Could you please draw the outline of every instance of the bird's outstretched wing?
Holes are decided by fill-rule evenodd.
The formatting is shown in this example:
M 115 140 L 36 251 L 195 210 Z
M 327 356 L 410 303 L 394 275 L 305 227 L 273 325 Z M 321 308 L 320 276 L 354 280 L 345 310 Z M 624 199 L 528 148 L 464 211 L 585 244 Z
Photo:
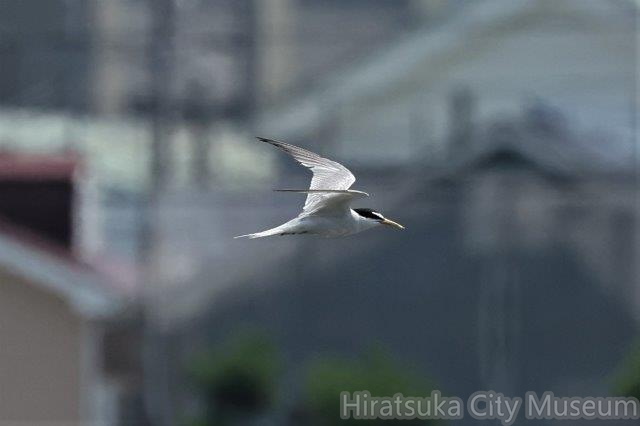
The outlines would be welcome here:
M 313 174 L 309 190 L 294 192 L 308 192 L 303 212 L 309 214 L 331 206 L 337 207 L 357 196 L 367 196 L 367 194 L 357 191 L 347 191 L 356 180 L 355 176 L 345 167 L 339 163 L 322 157 L 317 154 L 290 144 L 269 139 L 258 137 L 260 141 L 273 145 L 286 152 L 302 165 L 310 169 Z

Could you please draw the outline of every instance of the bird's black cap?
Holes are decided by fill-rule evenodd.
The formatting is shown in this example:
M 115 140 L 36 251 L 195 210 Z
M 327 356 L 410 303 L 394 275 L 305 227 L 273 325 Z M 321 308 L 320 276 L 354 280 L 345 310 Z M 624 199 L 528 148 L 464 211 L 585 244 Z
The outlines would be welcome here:
M 374 220 L 383 220 L 385 219 L 383 215 L 371 209 L 367 208 L 357 208 L 353 210 L 359 215 L 366 218 Z

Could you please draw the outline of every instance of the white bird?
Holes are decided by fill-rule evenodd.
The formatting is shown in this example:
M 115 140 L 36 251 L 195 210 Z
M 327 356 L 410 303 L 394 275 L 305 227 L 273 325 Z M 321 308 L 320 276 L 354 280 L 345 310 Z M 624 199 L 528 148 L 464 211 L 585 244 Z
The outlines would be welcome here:
M 261 232 L 235 237 L 253 239 L 274 236 L 308 234 L 329 237 L 340 237 L 354 234 L 380 226 L 389 226 L 399 229 L 405 229 L 402 225 L 386 218 L 382 214 L 370 209 L 361 208 L 351 209 L 351 202 L 358 198 L 369 197 L 367 193 L 349 189 L 356 180 L 355 176 L 344 166 L 334 161 L 322 157 L 312 152 L 286 143 L 259 137 L 258 140 L 271 144 L 288 153 L 298 162 L 312 171 L 313 175 L 309 189 L 305 190 L 286 189 L 275 191 L 302 193 L 308 194 L 302 212 L 295 218 L 277 227 Z

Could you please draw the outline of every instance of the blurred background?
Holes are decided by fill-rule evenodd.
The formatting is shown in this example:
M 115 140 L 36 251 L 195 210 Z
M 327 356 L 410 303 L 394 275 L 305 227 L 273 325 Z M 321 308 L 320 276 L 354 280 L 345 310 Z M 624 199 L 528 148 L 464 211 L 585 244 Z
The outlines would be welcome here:
M 477 390 L 493 390 L 512 396 L 548 391 L 564 396 L 640 395 L 640 235 L 638 187 L 638 3 L 630 0 L 97 0 L 0 0 L 0 425 L 340 425 L 338 393 L 365 389 L 378 396 L 405 395 L 428 396 L 433 388 L 464 399 Z M 373 207 L 407 226 L 406 232 L 375 231 L 345 239 L 279 238 L 254 241 L 232 240 L 232 236 L 270 228 L 296 215 L 304 200 L 298 195 L 272 193 L 271 188 L 306 186 L 310 175 L 280 152 L 254 140 L 255 135 L 288 141 L 346 163 L 359 179 L 354 187 L 374 195 L 359 207 Z M 452 424 L 476 424 L 470 417 Z

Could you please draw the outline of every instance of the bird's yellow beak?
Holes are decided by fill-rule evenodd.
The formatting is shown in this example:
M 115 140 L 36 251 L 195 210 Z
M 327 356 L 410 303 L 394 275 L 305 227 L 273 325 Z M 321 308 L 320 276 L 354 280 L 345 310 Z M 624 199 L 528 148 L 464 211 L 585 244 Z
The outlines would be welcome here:
M 384 225 L 390 226 L 399 229 L 404 230 L 405 228 L 405 227 L 398 223 L 388 219 L 386 219 L 380 223 L 382 223 Z

